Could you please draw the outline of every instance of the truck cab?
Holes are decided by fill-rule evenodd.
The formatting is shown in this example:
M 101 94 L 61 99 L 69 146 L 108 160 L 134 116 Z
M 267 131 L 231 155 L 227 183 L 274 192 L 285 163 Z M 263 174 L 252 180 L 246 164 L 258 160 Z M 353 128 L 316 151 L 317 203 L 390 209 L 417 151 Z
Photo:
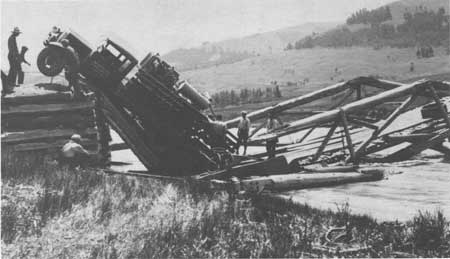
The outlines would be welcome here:
M 126 50 L 110 39 L 106 39 L 102 45 L 98 47 L 96 51 L 92 52 L 85 65 L 81 69 L 81 74 L 86 77 L 86 79 L 90 80 L 102 86 L 114 85 L 118 83 L 136 66 L 138 62 L 136 58 Z

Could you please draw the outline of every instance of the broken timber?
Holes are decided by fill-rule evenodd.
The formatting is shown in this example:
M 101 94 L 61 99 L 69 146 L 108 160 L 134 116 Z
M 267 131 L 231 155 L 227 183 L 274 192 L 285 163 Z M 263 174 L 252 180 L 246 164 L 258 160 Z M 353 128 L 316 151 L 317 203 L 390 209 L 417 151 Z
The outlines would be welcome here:
M 292 122 L 286 127 L 264 134 L 257 135 L 251 139 L 251 142 L 265 141 L 267 139 L 289 135 L 301 131 L 308 130 L 305 135 L 309 135 L 312 130 L 328 123 L 338 123 L 342 125 L 346 142 L 346 147 L 349 151 L 349 156 L 345 158 L 345 162 L 357 162 L 370 153 L 367 149 L 373 151 L 375 146 L 380 146 L 379 143 L 370 145 L 373 142 L 387 142 L 389 138 L 381 138 L 386 129 L 391 126 L 396 119 L 410 108 L 419 95 L 428 98 L 431 96 L 433 101 L 437 104 L 440 111 L 439 117 L 444 120 L 445 124 L 449 125 L 450 121 L 437 91 L 442 95 L 449 95 L 450 91 L 449 85 L 441 82 L 425 81 L 418 81 L 411 84 L 399 84 L 394 88 L 394 84 L 389 84 L 393 89 L 379 93 L 379 94 L 361 99 L 344 105 L 338 109 L 334 109 L 317 114 Z M 363 122 L 353 115 L 365 109 L 372 109 L 377 105 L 390 101 L 406 97 L 407 97 L 389 116 L 386 120 L 382 120 L 378 123 L 371 123 Z M 321 145 L 317 147 L 317 151 L 312 157 L 312 161 L 317 161 L 320 156 L 325 152 L 325 147 L 330 150 L 332 145 L 328 145 L 328 140 L 339 137 L 332 137 L 334 132 L 331 129 L 323 139 Z M 442 137 L 440 132 L 433 130 L 428 132 L 432 134 L 433 146 L 438 146 L 446 137 Z M 354 134 L 351 129 L 357 127 L 362 127 L 366 128 L 365 132 L 372 130 L 372 134 L 360 134 L 356 141 L 352 140 Z M 398 157 L 398 159 L 405 159 L 406 154 L 413 154 L 420 150 L 433 147 L 429 145 L 415 143 L 418 147 L 414 148 L 415 152 L 410 152 Z M 324 96 L 324 92 L 329 93 L 334 93 L 335 89 L 343 87 L 344 84 L 339 84 L 327 89 L 330 91 L 321 91 L 320 97 Z M 285 108 L 289 108 L 292 102 L 284 102 L 290 104 L 286 106 L 275 106 L 279 110 Z M 268 109 L 263 109 L 252 114 L 260 114 Z M 390 147 L 395 144 L 386 143 L 384 147 Z M 289 146 L 284 148 L 285 152 L 289 152 Z M 296 101 L 301 100 L 301 98 L 297 98 Z M 370 82 L 374 84 L 375 80 Z M 397 137 L 397 145 L 399 140 Z M 416 138 L 416 142 L 420 140 Z M 305 137 L 301 140 L 302 143 Z M 337 148 L 336 151 L 341 149 Z

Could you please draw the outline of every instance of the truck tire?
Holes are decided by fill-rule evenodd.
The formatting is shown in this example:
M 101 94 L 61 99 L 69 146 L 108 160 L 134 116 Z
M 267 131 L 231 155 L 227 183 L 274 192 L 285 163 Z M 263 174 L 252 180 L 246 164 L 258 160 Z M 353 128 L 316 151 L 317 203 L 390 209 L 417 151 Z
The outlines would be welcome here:
M 53 46 L 49 46 L 44 48 L 39 54 L 37 58 L 37 65 L 40 72 L 45 75 L 51 77 L 55 76 L 61 73 L 64 67 L 65 63 L 63 50 Z

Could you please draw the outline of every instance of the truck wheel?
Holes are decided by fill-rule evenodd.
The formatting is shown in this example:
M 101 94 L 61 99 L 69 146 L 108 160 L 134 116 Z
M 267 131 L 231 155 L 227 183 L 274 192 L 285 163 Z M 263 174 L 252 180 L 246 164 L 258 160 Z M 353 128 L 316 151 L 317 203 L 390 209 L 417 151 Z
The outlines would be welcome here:
M 37 65 L 40 72 L 45 75 L 51 77 L 55 76 L 61 73 L 64 67 L 65 63 L 62 50 L 55 47 L 45 47 L 39 54 L 37 58 Z

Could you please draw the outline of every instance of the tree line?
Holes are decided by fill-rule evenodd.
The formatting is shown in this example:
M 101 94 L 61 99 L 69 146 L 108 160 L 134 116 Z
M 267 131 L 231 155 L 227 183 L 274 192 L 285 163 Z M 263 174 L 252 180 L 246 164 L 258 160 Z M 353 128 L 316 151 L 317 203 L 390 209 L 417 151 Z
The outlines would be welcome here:
M 296 42 L 294 44 L 290 43 L 286 46 L 285 50 L 312 48 L 316 46 L 325 47 L 371 46 L 378 48 L 386 46 L 395 47 L 413 47 L 417 45 L 449 46 L 449 16 L 445 13 L 445 9 L 442 7 L 435 11 L 420 7 L 413 12 L 404 12 L 404 22 L 396 26 L 392 24 L 380 22 L 392 18 L 389 9 L 382 8 L 375 12 L 363 11 L 359 11 L 348 18 L 347 23 L 364 23 L 372 25 L 356 31 L 352 31 L 346 26 L 328 31 L 320 35 L 314 34 L 307 36 Z
M 216 106 L 239 105 L 249 103 L 257 103 L 261 102 L 270 101 L 281 98 L 282 96 L 281 92 L 278 85 L 273 87 L 259 88 L 255 88 L 251 89 L 245 88 L 238 91 L 232 90 L 225 90 L 215 93 L 211 97 L 213 102 Z
M 365 8 L 358 11 L 354 13 L 349 17 L 348 17 L 346 21 L 347 25 L 358 24 L 368 24 L 372 25 L 375 24 L 379 24 L 385 21 L 392 20 L 392 14 L 391 14 L 389 6 L 385 6 L 387 7 L 382 7 L 369 11 Z

